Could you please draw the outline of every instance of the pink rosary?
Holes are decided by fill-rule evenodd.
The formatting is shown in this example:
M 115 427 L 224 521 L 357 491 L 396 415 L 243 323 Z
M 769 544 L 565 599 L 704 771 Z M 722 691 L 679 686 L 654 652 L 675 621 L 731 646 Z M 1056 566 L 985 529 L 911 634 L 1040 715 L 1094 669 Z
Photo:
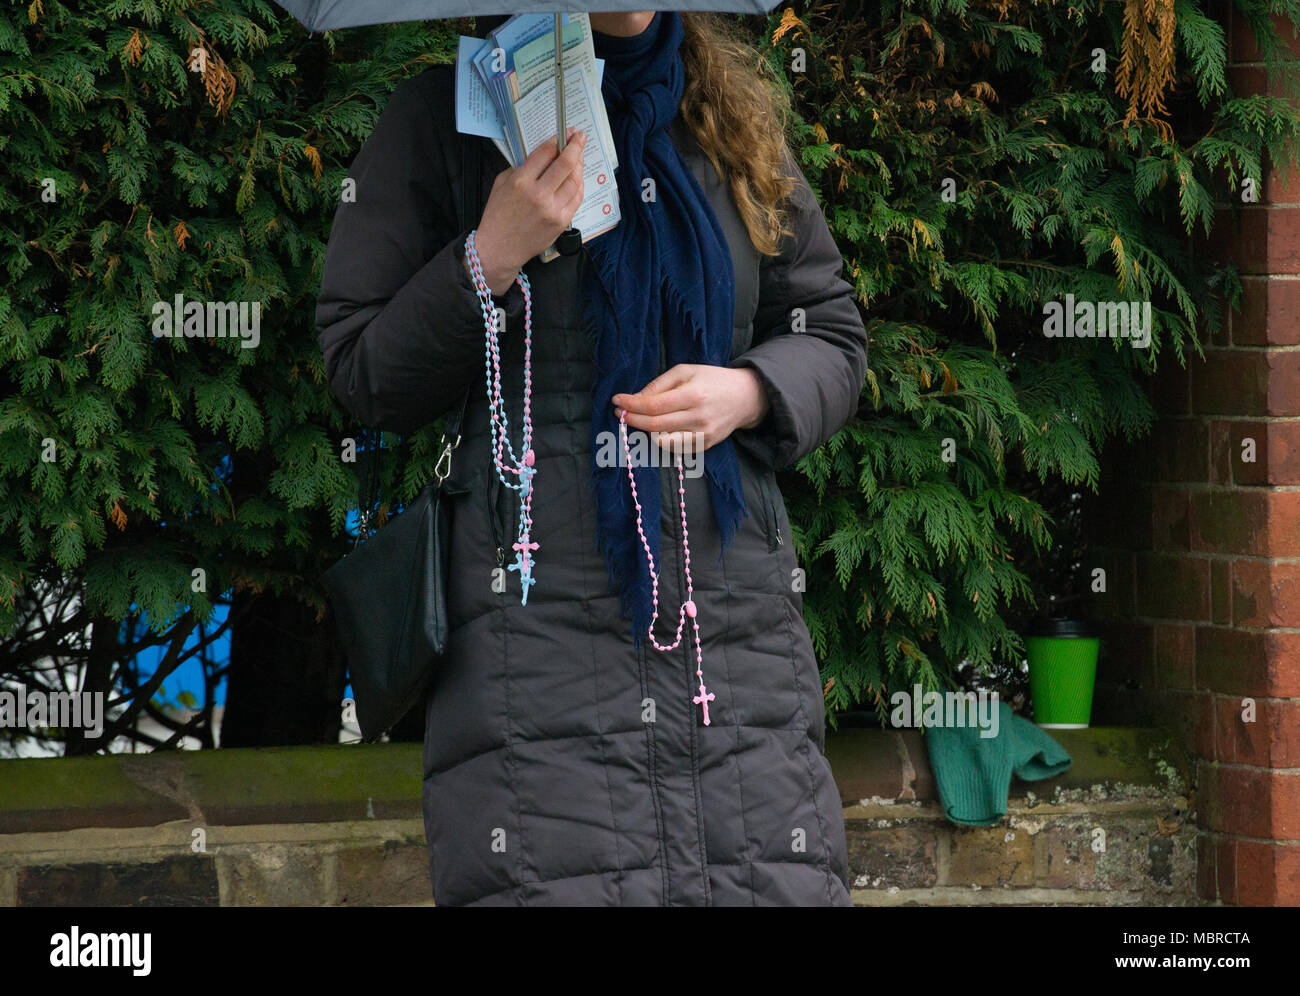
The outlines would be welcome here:
M 538 550 L 538 544 L 531 540 L 532 478 L 535 474 L 535 454 L 532 448 L 531 393 L 531 292 L 526 274 L 521 270 L 515 279 L 522 289 L 525 302 L 525 339 L 522 456 L 517 456 L 508 436 L 508 420 L 501 392 L 500 355 L 496 311 L 475 246 L 476 230 L 470 232 L 466 241 L 466 254 L 481 303 L 485 322 L 485 362 L 494 463 L 498 477 L 504 486 L 519 492 L 521 499 L 517 541 L 512 546 L 517 558 L 508 570 L 519 571 L 522 591 L 521 604 L 526 605 L 529 589 L 533 584 L 531 551 Z M 518 476 L 517 484 L 506 479 L 506 472 Z M 505 462 L 504 449 L 510 449 L 510 463 Z
M 516 561 L 508 569 L 519 572 L 522 590 L 521 604 L 526 605 L 529 588 L 533 585 L 531 552 L 539 548 L 531 538 L 532 478 L 535 474 L 535 454 L 532 448 L 531 391 L 531 292 L 526 274 L 521 270 L 515 279 L 523 291 L 525 303 L 525 338 L 522 457 L 517 455 L 508 437 L 508 420 L 501 392 L 500 349 L 495 307 L 475 246 L 476 230 L 470 232 L 465 243 L 466 255 L 481 304 L 485 323 L 485 363 L 494 467 L 503 485 L 519 492 L 521 499 L 518 536 L 512 547 L 516 552 Z M 686 616 L 691 617 L 694 633 L 699 689 L 692 701 L 702 708 L 704 726 L 710 725 L 709 704 L 716 696 L 705 688 L 702 670 L 702 646 L 691 577 L 683 468 L 680 455 L 676 458 L 687 597 L 679 611 L 679 620 L 674 642 L 666 647 L 657 643 L 653 632 L 658 616 L 658 576 L 643 526 L 626 431 L 626 412 L 620 415 L 620 432 L 628 468 L 629 482 L 637 513 L 637 530 L 647 555 L 653 590 L 653 615 L 647 631 L 651 642 L 660 652 L 670 652 L 680 645 Z M 506 478 L 507 473 L 517 476 L 517 485 Z M 509 463 L 504 457 L 507 448 L 510 455 Z
M 677 648 L 681 641 L 686 616 L 691 618 L 694 634 L 697 665 L 696 675 L 699 680 L 698 694 L 691 700 L 702 708 L 704 726 L 710 725 L 708 702 L 715 700 L 715 694 L 706 690 L 702 672 L 702 649 L 699 625 L 697 619 L 697 607 L 693 599 L 693 585 L 691 576 L 683 469 L 680 454 L 676 458 L 679 501 L 682 525 L 686 600 L 679 609 L 679 620 L 674 642 L 667 646 L 659 645 L 654 636 L 654 626 L 658 616 L 658 578 L 653 557 L 643 529 L 640 503 L 638 499 L 626 429 L 626 411 L 619 415 L 620 433 L 628 469 L 629 482 L 637 513 L 637 529 L 647 556 L 653 591 L 653 614 L 647 632 L 651 642 L 657 650 L 667 653 Z

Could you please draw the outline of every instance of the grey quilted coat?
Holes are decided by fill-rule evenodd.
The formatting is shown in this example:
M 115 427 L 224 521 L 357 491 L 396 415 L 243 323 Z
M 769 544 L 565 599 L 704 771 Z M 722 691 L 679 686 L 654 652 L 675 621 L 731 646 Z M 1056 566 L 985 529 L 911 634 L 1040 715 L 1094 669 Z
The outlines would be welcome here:
M 866 371 L 867 337 L 822 213 L 802 173 L 793 199 L 795 235 L 778 258 L 760 257 L 749 241 L 734 200 L 678 117 L 672 133 L 723 225 L 733 254 L 737 288 L 731 364 L 756 370 L 771 404 L 761 425 L 735 433 L 748 515 L 722 560 L 705 478 L 686 478 L 686 503 L 707 685 L 715 694 L 708 727 L 702 726 L 689 625 L 677 650 L 635 649 L 595 540 L 595 512 L 590 490 L 592 364 L 581 328 L 580 255 L 525 266 L 532 287 L 535 585 L 522 606 L 517 574 L 506 572 L 505 592 L 494 591 L 494 568 L 509 562 L 518 510 L 516 493 L 499 485 L 490 461 L 481 306 L 462 264 L 466 231 L 456 230 L 461 169 L 451 68 L 440 65 L 400 84 L 352 167 L 357 196 L 338 207 L 326 257 L 316 319 L 332 390 L 349 411 L 368 425 L 406 433 L 445 413 L 474 385 L 452 477 L 469 489 L 453 506 L 449 652 L 427 701 L 422 795 L 434 898 L 438 905 L 849 905 L 842 804 L 824 752 L 824 691 L 801 608 L 787 512 L 774 475 L 825 441 L 855 412 Z M 659 643 L 671 643 L 684 588 L 675 470 L 662 470 Z M 522 423 L 523 295 L 517 284 L 504 296 L 503 387 L 515 445 Z M 484 138 L 482 200 L 506 161 Z

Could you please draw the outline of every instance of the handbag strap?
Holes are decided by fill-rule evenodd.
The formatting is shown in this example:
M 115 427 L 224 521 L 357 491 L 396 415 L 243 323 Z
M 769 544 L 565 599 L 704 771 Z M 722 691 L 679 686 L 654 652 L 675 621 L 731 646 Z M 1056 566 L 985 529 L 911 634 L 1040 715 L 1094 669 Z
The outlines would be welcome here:
M 474 136 L 460 133 L 462 172 L 458 213 L 460 231 L 464 232 L 474 227 L 478 220 L 478 209 L 482 196 L 481 146 Z M 377 461 L 382 439 L 381 432 L 362 428 L 363 447 L 359 455 L 361 461 L 358 502 L 360 518 L 356 543 L 368 532 L 371 515 L 379 502 Z M 443 448 L 435 467 L 435 476 L 439 484 L 450 474 L 451 453 L 461 442 L 461 431 L 473 383 L 460 399 L 460 403 L 444 417 L 440 444 Z
M 481 160 L 481 146 L 474 136 L 460 133 L 460 137 L 463 166 L 459 210 L 460 231 L 466 231 L 476 226 L 482 189 Z M 461 429 L 472 385 L 467 388 L 458 408 L 444 420 L 443 438 L 453 438 L 452 449 L 459 443 Z

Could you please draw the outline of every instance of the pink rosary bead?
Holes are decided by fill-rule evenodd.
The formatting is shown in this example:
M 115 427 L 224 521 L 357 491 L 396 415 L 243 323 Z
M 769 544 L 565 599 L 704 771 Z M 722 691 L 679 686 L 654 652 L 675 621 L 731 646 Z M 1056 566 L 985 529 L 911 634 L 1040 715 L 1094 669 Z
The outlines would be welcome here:
M 519 572 L 522 591 L 522 604 L 526 605 L 529 589 L 533 585 L 531 552 L 538 549 L 538 544 L 531 539 L 533 521 L 531 516 L 535 454 L 532 448 L 531 389 L 531 295 L 527 275 L 520 271 L 516 279 L 522 290 L 525 302 L 525 337 L 522 457 L 518 457 L 508 437 L 508 420 L 501 392 L 500 350 L 494 303 L 475 246 L 476 230 L 470 232 L 466 241 L 466 256 L 481 304 L 485 325 L 485 364 L 487 376 L 491 435 L 495 470 L 503 485 L 517 491 L 521 498 L 517 541 L 512 546 L 517 558 L 508 569 Z M 519 478 L 516 485 L 506 479 L 507 472 Z M 509 464 L 505 458 L 506 448 L 510 453 Z
M 637 493 L 626 429 L 626 411 L 619 414 L 620 434 L 628 469 L 629 482 L 637 514 L 637 531 L 646 553 L 652 583 L 653 613 L 647 632 L 651 642 L 657 650 L 665 653 L 674 650 L 680 644 L 686 617 L 692 620 L 697 666 L 696 675 L 699 681 L 698 694 L 692 698 L 693 703 L 701 706 L 704 726 L 710 725 L 709 702 L 715 701 L 715 695 L 705 688 L 702 669 L 702 645 L 699 625 L 696 620 L 698 608 L 693 598 L 693 585 L 690 568 L 690 556 L 685 501 L 684 474 L 680 454 L 676 459 L 680 515 L 681 513 L 686 598 L 679 610 L 679 619 L 674 642 L 666 647 L 655 641 L 654 627 L 658 617 L 658 578 L 653 557 L 643 527 L 641 506 Z

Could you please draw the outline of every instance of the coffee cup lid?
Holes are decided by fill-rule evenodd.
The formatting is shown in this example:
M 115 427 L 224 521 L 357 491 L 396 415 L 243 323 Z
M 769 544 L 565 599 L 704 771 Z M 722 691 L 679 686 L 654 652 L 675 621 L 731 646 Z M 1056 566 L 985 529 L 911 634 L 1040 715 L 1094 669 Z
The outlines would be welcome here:
M 1032 622 L 1026 632 L 1026 636 L 1069 638 L 1094 638 L 1100 635 L 1099 629 L 1092 621 L 1080 618 L 1040 618 Z

